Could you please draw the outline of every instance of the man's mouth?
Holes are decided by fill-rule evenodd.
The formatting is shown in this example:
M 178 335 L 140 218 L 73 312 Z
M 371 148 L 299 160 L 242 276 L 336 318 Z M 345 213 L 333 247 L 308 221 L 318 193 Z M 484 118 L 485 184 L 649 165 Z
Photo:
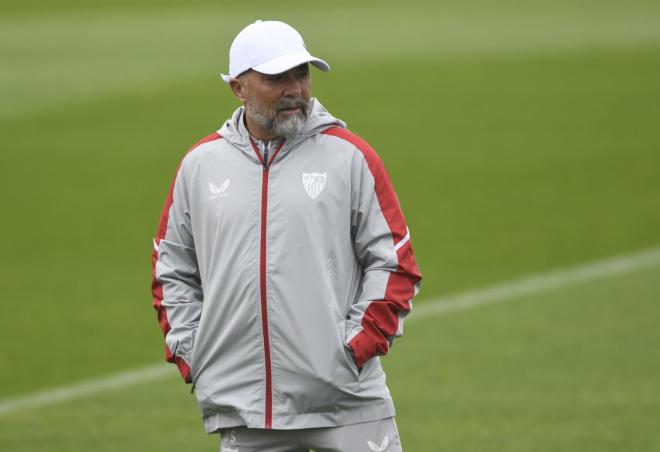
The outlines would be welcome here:
M 278 114 L 280 113 L 285 116 L 297 115 L 301 115 L 306 112 L 305 106 L 306 108 L 305 102 L 301 99 L 293 99 L 289 100 L 286 100 L 280 103 L 277 110 Z
M 286 108 L 280 109 L 280 112 L 283 113 L 287 115 L 297 114 L 301 112 L 302 111 L 300 107 L 294 107 L 290 108 Z

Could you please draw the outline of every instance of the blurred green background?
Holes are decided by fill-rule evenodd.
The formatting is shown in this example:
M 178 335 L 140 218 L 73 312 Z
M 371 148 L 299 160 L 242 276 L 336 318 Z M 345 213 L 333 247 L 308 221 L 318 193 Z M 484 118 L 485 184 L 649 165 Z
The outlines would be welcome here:
M 2 195 L 0 290 L 2 328 L 0 332 L 0 401 L 149 365 L 162 359 L 162 340 L 149 294 L 151 243 L 165 196 L 179 160 L 191 144 L 217 129 L 238 105 L 218 75 L 228 68 L 227 51 L 236 32 L 255 19 L 281 19 L 299 29 L 312 53 L 331 63 L 331 73 L 312 72 L 315 96 L 381 153 L 402 202 L 424 279 L 418 307 L 441 297 L 576 264 L 660 247 L 660 3 L 649 1 L 376 1 L 294 2 L 140 1 L 23 0 L 0 4 L 0 188 Z M 660 413 L 660 265 L 639 272 L 566 287 L 450 315 L 414 319 L 384 362 L 396 404 L 403 443 L 407 451 L 660 451 Z M 205 436 L 194 399 L 173 370 L 167 377 L 44 407 L 27 408 L 0 415 L 1 451 L 217 451 L 217 436 Z

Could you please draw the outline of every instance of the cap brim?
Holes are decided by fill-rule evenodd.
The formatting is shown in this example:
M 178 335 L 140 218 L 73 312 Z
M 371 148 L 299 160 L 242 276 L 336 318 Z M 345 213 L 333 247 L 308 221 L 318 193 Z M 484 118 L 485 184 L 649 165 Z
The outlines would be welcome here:
M 258 65 L 253 66 L 252 69 L 262 73 L 271 75 L 281 73 L 305 63 L 311 63 L 319 69 L 325 72 L 329 71 L 330 67 L 326 62 L 307 53 L 301 53 L 291 53 L 276 57 Z
M 330 67 L 328 63 L 307 53 L 290 53 L 272 59 L 260 64 L 254 66 L 252 69 L 261 73 L 272 75 L 281 73 L 305 63 L 310 63 L 320 70 L 324 72 L 330 71 Z M 229 75 L 221 74 L 222 79 L 226 82 L 229 82 L 233 77 Z

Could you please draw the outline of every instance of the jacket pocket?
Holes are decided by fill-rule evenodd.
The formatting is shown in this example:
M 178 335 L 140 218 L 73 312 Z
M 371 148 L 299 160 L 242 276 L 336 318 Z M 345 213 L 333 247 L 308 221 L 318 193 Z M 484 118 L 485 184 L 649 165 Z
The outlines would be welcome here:
M 345 342 L 343 345 L 346 364 L 350 369 L 354 376 L 356 380 L 359 380 L 360 375 L 360 371 L 356 364 L 350 348 Z
M 346 367 L 348 367 L 356 380 L 359 380 L 360 372 L 355 361 L 351 349 L 345 341 L 346 320 L 342 320 L 338 327 L 339 337 L 341 342 L 341 346 L 343 350 L 344 362 Z
M 346 320 L 339 310 L 333 303 L 332 306 L 335 316 L 336 337 L 337 339 L 339 351 L 343 360 L 343 363 L 337 363 L 342 366 L 348 371 L 356 383 L 359 380 L 360 372 L 353 357 L 352 352 L 345 340 L 346 334 Z

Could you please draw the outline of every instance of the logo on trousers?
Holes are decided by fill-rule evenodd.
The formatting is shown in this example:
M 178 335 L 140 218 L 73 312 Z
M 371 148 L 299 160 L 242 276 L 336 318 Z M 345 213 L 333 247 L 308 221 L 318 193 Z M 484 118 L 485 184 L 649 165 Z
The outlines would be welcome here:
M 319 195 L 323 189 L 326 183 L 327 177 L 327 173 L 315 173 L 317 172 L 308 173 L 302 172 L 302 182 L 305 189 L 307 193 L 311 199 L 316 199 Z
M 378 445 L 375 443 L 371 441 L 367 441 L 367 444 L 372 451 L 377 452 L 387 452 L 387 451 L 389 444 L 389 440 L 387 436 L 385 436 L 382 441 L 380 445 Z
M 236 440 L 235 434 L 233 430 L 229 430 L 222 433 L 221 442 L 221 452 L 239 452 L 237 448 L 228 446 L 227 443 L 234 444 Z

